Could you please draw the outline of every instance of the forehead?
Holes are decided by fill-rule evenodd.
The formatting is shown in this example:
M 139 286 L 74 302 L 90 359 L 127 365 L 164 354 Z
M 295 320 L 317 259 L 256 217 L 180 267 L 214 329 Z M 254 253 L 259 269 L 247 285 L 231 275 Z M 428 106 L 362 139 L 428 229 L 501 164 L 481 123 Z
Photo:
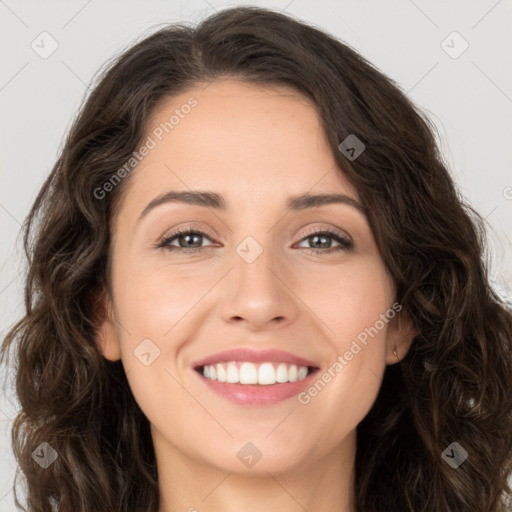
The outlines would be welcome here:
M 269 207 L 272 202 L 282 207 L 286 197 L 308 192 L 325 193 L 340 192 L 357 198 L 357 192 L 338 167 L 326 138 L 321 120 L 313 102 L 287 87 L 272 87 L 250 84 L 223 78 L 207 84 L 200 84 L 161 102 L 148 121 L 145 140 L 150 137 L 155 144 L 134 170 L 120 208 L 127 202 L 139 209 L 154 196 L 170 190 L 212 190 L 226 197 L 229 208 L 246 209 L 261 209 L 263 203 Z

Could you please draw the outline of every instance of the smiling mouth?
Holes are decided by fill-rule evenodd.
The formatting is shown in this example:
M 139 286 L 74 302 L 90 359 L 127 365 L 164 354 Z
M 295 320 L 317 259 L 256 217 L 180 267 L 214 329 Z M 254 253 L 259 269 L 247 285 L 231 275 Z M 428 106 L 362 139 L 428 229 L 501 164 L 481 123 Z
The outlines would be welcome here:
M 319 368 L 311 366 L 304 366 L 282 362 L 264 362 L 258 363 L 238 361 L 227 361 L 213 364 L 197 366 L 195 370 L 206 379 L 222 383 L 249 385 L 265 386 L 298 382 L 305 379 Z

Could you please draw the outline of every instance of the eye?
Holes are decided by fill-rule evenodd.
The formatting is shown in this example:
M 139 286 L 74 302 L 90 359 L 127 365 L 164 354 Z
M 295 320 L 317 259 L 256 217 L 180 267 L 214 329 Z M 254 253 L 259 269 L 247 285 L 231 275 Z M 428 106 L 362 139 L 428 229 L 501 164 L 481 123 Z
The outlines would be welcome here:
M 306 248 L 310 254 L 327 254 L 340 251 L 345 251 L 353 249 L 353 242 L 348 237 L 334 231 L 317 229 L 302 239 L 301 243 L 305 241 L 317 247 Z M 329 242 L 329 238 L 335 240 L 339 245 L 332 248 L 332 242 Z
M 165 248 L 171 251 L 177 250 L 180 251 L 185 251 L 189 253 L 197 252 L 209 247 L 201 247 L 201 242 L 204 237 L 210 239 L 208 235 L 204 232 L 187 228 L 178 231 L 163 239 L 158 246 L 160 248 Z M 177 241 L 178 245 L 172 245 L 173 241 Z
M 301 243 L 305 241 L 316 246 L 311 248 L 305 247 L 301 247 L 311 254 L 328 254 L 334 252 L 351 250 L 353 247 L 353 243 L 348 237 L 334 231 L 317 229 L 311 232 L 306 236 L 302 238 Z M 185 228 L 176 232 L 165 238 L 159 243 L 158 248 L 164 248 L 170 251 L 176 251 L 189 253 L 193 253 L 212 248 L 213 244 L 206 246 L 202 246 L 202 242 L 205 238 L 211 241 L 210 236 L 202 231 Z M 339 245 L 333 247 L 329 239 L 333 240 Z

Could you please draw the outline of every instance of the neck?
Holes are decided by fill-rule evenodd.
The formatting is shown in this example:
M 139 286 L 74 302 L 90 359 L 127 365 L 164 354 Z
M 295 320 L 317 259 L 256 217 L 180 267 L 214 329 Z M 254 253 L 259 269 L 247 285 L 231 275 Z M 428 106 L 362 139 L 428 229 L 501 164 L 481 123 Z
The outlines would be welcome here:
M 301 509 L 310 512 L 355 512 L 354 483 L 355 441 L 355 431 L 344 439 L 343 445 L 322 457 L 315 458 L 311 456 L 285 471 L 272 471 L 272 467 L 255 466 L 251 469 L 241 472 L 231 471 L 190 457 L 179 451 L 154 431 L 153 438 L 157 460 L 160 491 L 160 512 L 245 512 L 296 512 Z

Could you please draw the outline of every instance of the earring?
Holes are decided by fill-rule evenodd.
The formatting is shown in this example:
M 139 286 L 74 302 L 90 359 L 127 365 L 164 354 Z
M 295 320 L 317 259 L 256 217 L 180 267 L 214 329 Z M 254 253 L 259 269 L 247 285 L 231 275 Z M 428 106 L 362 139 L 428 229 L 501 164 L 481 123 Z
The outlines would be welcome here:
M 399 359 L 396 346 L 395 346 L 393 350 L 393 353 L 398 360 L 399 360 Z

